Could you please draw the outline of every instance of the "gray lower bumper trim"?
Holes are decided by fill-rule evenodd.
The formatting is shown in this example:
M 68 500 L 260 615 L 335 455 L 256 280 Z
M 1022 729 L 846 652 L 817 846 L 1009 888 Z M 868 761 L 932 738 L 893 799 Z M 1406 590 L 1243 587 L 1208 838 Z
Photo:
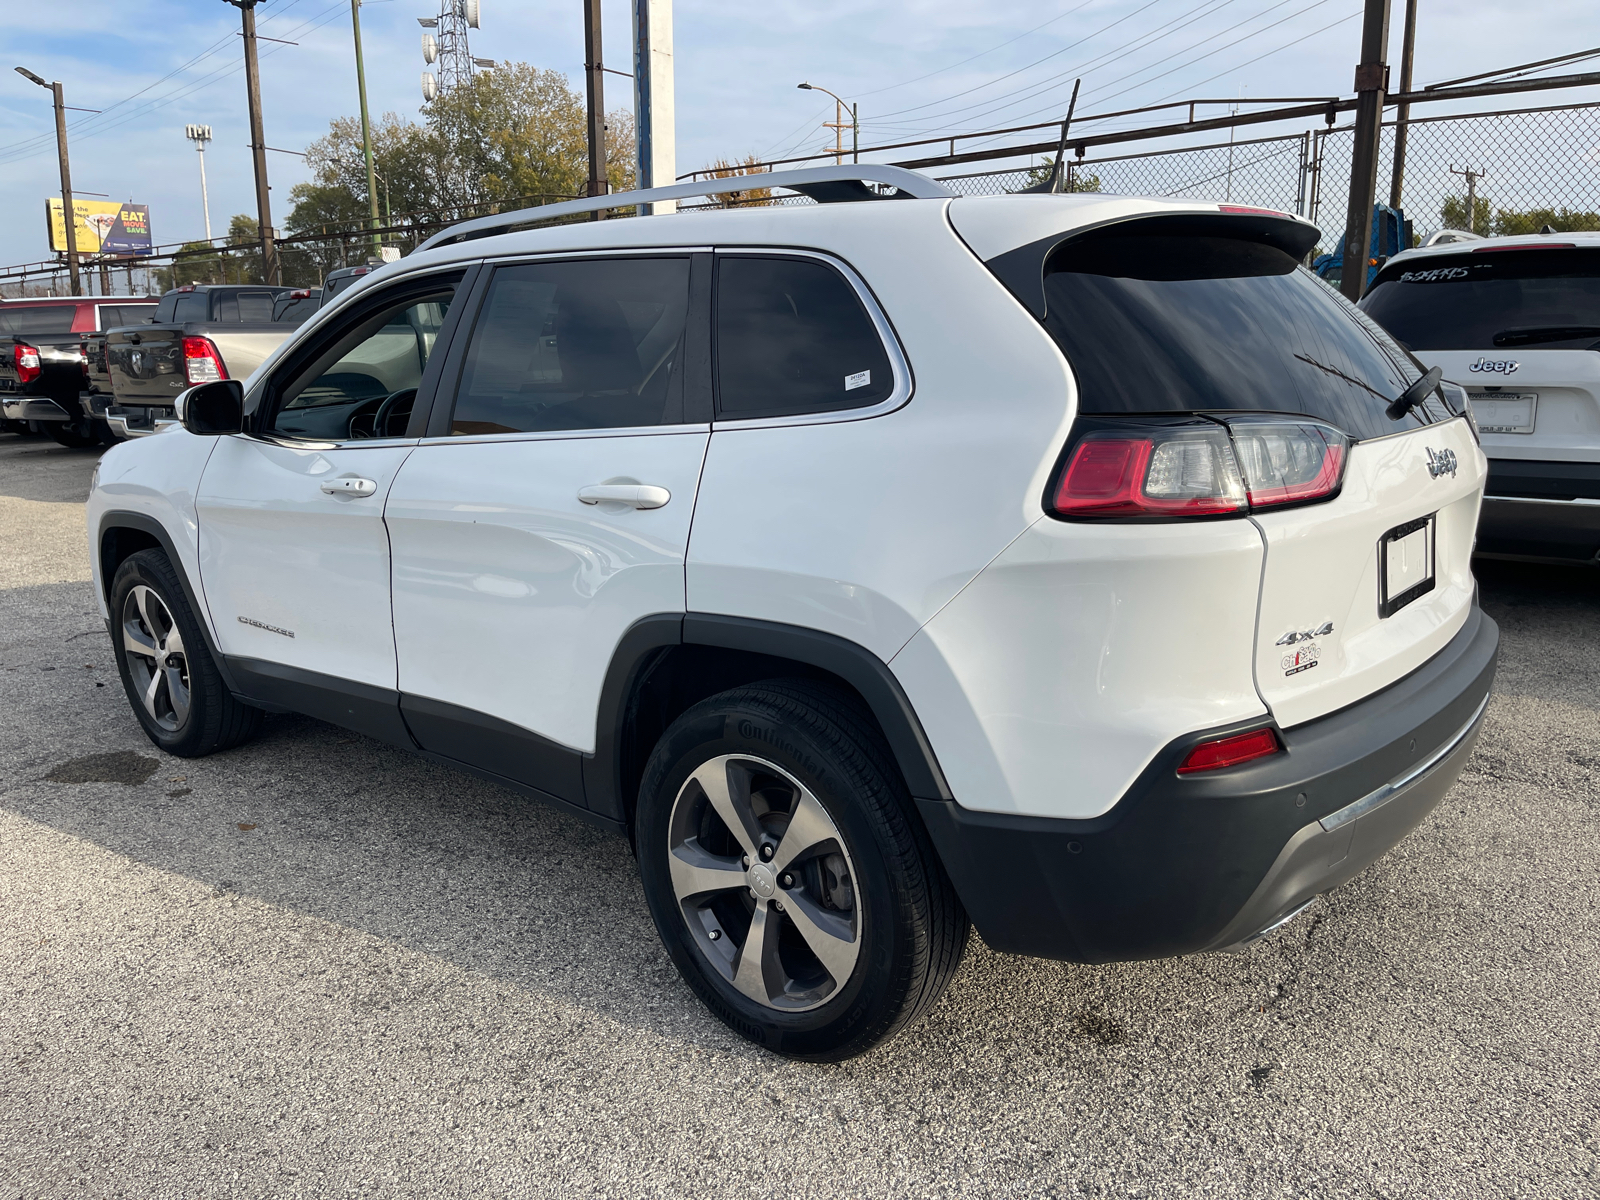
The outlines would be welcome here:
M 16 420 L 47 421 L 68 421 L 72 419 L 67 412 L 52 400 L 39 398 L 8 400 L 0 406 L 0 410 L 7 419 Z

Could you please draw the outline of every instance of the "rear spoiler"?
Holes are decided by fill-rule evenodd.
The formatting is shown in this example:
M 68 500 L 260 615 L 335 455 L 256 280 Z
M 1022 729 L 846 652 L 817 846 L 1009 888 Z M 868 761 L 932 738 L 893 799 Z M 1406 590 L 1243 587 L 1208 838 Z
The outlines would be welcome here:
M 1321 231 L 1306 220 L 1268 210 L 1224 210 L 1214 213 L 1147 214 L 1124 217 L 1051 235 L 989 258 L 985 264 L 1024 307 L 1042 322 L 1047 314 L 1044 278 L 1050 257 L 1069 243 L 1100 236 L 1223 236 L 1273 246 L 1300 261 L 1315 247 Z

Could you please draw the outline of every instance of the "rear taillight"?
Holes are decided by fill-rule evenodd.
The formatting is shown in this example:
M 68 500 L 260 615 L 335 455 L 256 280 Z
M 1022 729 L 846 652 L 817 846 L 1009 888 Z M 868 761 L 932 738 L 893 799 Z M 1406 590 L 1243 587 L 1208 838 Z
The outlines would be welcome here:
M 1185 426 L 1131 430 L 1107 430 L 1088 433 L 1076 444 L 1054 492 L 1052 508 L 1057 515 L 1078 518 L 1196 517 L 1226 515 L 1245 511 L 1247 498 L 1224 430 L 1219 426 Z
M 1349 441 L 1338 429 L 1317 422 L 1265 417 L 1231 417 L 1214 420 L 1130 419 L 1103 423 L 1098 420 L 1076 440 L 1052 491 L 1049 509 L 1054 515 L 1073 520 L 1158 519 L 1229 516 L 1331 498 L 1339 490 Z
M 14 364 L 21 384 L 28 384 L 38 379 L 41 373 L 41 361 L 39 352 L 35 347 L 22 343 L 14 343 L 12 352 Z
M 1198 744 L 1189 753 L 1177 769 L 1177 774 L 1184 775 L 1230 767 L 1278 753 L 1281 746 L 1273 729 L 1266 728 Z
M 208 338 L 200 336 L 185 336 L 182 341 L 186 380 L 191 385 L 228 379 L 228 375 L 216 346 Z

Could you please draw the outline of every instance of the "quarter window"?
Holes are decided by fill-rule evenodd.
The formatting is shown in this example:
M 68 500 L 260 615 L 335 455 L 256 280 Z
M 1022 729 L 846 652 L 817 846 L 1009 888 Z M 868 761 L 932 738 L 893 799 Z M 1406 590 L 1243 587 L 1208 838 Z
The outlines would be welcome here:
M 683 355 L 689 299 L 690 261 L 686 256 L 573 260 L 502 267 L 494 275 L 469 345 L 451 423 L 452 436 L 523 432 L 643 427 L 683 423 Z
M 209 319 L 207 297 L 203 292 L 179 295 L 172 320 L 176 323 L 205 322 Z
M 716 338 L 719 418 L 734 419 L 826 412 L 869 406 L 887 400 L 894 391 L 893 367 L 874 323 L 852 285 L 836 269 L 809 257 L 719 256 L 716 289 Z

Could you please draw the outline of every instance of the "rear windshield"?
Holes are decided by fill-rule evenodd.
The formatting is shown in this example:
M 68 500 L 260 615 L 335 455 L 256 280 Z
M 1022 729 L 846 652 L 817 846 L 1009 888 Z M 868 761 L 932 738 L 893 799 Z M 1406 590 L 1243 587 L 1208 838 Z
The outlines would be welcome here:
M 1600 341 L 1600 248 L 1484 251 L 1425 257 L 1392 265 L 1378 277 L 1361 307 L 1411 350 L 1483 350 L 1521 346 L 1551 349 L 1590 348 Z
M 71 332 L 76 307 L 69 304 L 57 305 L 0 305 L 0 334 L 43 334 Z
M 1394 340 L 1281 249 L 1237 238 L 1127 233 L 1101 234 L 1066 243 L 1045 264 L 1046 327 L 1075 370 L 1083 412 L 1099 414 L 1252 411 L 1305 414 L 1330 422 L 1355 438 L 1380 436 L 1451 416 L 1437 394 L 1398 423 L 1388 418 L 1384 408 L 1422 374 L 1419 366 Z
M 298 324 L 313 314 L 320 306 L 320 294 L 307 297 L 293 298 L 281 298 L 275 302 L 272 320 L 276 323 Z
M 104 329 L 140 323 L 155 315 L 157 304 L 127 304 L 125 305 L 103 305 L 99 306 L 101 324 Z

